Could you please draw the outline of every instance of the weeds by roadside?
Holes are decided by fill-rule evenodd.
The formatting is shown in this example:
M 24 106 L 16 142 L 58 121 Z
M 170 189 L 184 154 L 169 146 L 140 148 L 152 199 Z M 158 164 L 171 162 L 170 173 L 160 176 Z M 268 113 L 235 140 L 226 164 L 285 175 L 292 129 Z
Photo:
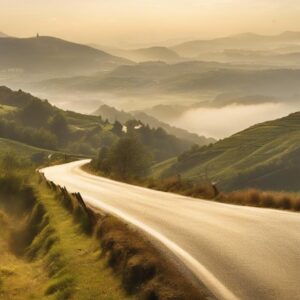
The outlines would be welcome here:
M 260 207 L 279 209 L 294 211 L 300 211 L 300 196 L 296 194 L 291 193 L 281 192 L 263 191 L 254 189 L 248 189 L 246 190 L 235 191 L 230 193 L 221 193 L 216 199 L 216 201 L 227 203 Z
M 65 209 L 73 216 L 74 221 L 78 223 L 83 231 L 89 235 L 93 234 L 98 239 L 102 249 L 102 256 L 106 258 L 108 264 L 120 278 L 125 289 L 129 295 L 136 295 L 139 299 L 150 300 L 163 299 L 161 300 L 207 299 L 207 297 L 214 299 L 206 287 L 196 288 L 178 269 L 174 267 L 172 262 L 160 252 L 136 230 L 114 217 L 95 212 L 85 205 L 79 194 L 69 194 L 66 190 L 44 179 L 48 187 L 56 193 L 58 201 L 60 201 Z

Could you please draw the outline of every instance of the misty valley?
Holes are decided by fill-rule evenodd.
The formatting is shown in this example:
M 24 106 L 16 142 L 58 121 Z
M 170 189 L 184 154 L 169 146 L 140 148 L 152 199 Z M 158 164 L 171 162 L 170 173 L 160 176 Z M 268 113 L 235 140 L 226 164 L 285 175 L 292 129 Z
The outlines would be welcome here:
M 103 300 L 207 300 L 211 299 L 238 300 L 300 300 L 300 224 L 300 31 L 282 29 L 287 10 L 292 14 L 299 14 L 300 8 L 295 4 L 246 3 L 216 1 L 206 4 L 191 0 L 187 6 L 175 1 L 167 6 L 155 0 L 148 3 L 120 4 L 122 13 L 114 1 L 106 4 L 87 1 L 86 8 L 76 0 L 72 10 L 63 0 L 56 18 L 47 14 L 56 5 L 36 3 L 32 0 L 23 11 L 7 1 L 0 10 L 0 29 L 7 32 L 0 34 L 0 300 L 46 299 Z M 15 25 L 9 30 L 13 13 L 21 19 L 28 14 L 46 34 L 25 34 L 31 27 L 31 23 L 18 34 Z M 194 34 L 190 26 L 198 15 L 213 33 L 218 28 L 219 35 L 207 32 L 203 26 Z M 267 28 L 253 23 L 254 15 L 262 25 L 261 15 L 269 22 Z M 223 17 L 224 32 L 215 20 L 218 14 Z M 167 28 L 155 32 L 158 21 Z M 94 35 L 95 28 L 103 34 L 102 39 Z M 282 15 L 272 10 L 277 6 L 282 8 Z M 236 10 L 235 17 L 231 20 L 228 13 Z M 59 20 L 62 15 L 68 29 Z M 238 23 L 245 32 L 237 32 Z M 247 17 L 241 21 L 238 12 Z

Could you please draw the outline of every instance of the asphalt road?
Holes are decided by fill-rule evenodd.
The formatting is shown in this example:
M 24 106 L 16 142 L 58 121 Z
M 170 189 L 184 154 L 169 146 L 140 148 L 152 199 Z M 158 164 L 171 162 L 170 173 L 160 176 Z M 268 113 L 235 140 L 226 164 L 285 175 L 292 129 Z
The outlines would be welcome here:
M 79 169 L 87 160 L 63 165 L 51 167 L 42 170 L 46 177 L 57 184 L 64 186 L 71 192 L 80 192 L 86 202 L 95 207 L 111 213 L 137 226 L 160 241 L 176 255 L 219 299 L 286 300 L 300 299 L 300 214 L 268 209 L 263 209 L 222 204 L 165 193 L 134 186 L 91 175 Z

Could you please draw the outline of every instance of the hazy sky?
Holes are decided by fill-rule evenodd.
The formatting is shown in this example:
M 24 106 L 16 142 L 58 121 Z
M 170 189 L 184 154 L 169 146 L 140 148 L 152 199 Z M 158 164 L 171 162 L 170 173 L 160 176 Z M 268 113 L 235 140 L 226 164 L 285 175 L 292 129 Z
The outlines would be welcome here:
M 300 0 L 25 0 L 0 0 L 0 31 L 16 36 L 31 36 L 38 32 L 42 35 L 53 35 L 79 42 L 90 43 L 130 45 L 134 46 L 139 44 L 156 43 L 163 41 L 175 42 L 179 40 L 187 40 L 195 38 L 207 38 L 249 31 L 260 33 L 271 34 L 287 30 L 300 30 Z

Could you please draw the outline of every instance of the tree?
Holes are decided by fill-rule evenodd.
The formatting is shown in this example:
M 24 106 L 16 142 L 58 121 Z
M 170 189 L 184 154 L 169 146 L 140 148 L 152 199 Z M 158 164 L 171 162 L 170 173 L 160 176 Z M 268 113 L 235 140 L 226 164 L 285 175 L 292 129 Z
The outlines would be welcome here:
M 110 163 L 109 158 L 110 154 L 110 150 L 108 147 L 104 146 L 100 149 L 100 150 L 98 154 L 98 158 L 96 161 L 96 165 L 97 169 L 98 169 L 105 173 L 105 174 L 109 174 L 111 170 L 110 167 Z
M 123 126 L 120 122 L 116 121 L 113 126 L 112 131 L 114 133 L 119 136 L 121 136 L 123 133 Z
M 32 99 L 18 114 L 18 115 L 22 122 L 26 125 L 37 128 L 44 127 L 47 125 L 47 122 L 52 113 L 52 108 L 50 104 L 46 101 L 36 100 L 38 99 Z
M 60 144 L 65 144 L 65 143 L 69 136 L 70 132 L 67 122 L 65 118 L 61 113 L 57 113 L 50 121 L 49 124 L 49 128 L 52 133 L 57 136 L 58 140 Z
M 148 171 L 151 164 L 151 156 L 147 150 L 143 145 L 137 138 L 131 137 L 127 137 L 125 138 L 121 138 L 112 148 L 110 152 L 110 158 L 109 158 L 111 169 L 114 174 L 122 179 L 126 179 L 137 178 L 146 176 Z

